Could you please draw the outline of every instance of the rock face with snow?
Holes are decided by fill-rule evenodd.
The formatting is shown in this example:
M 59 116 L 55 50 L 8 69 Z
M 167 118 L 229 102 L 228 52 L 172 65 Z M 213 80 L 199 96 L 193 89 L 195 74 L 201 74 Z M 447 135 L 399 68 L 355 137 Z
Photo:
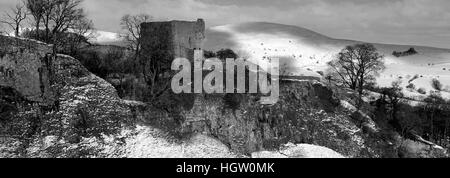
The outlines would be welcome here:
M 3 41 L 11 43 L 2 46 L 1 52 L 6 54 L 2 59 L 2 67 L 15 72 L 7 76 L 13 76 L 12 83 L 4 82 L 0 83 L 1 88 L 8 88 L 24 99 L 20 100 L 12 100 L 2 93 L 3 103 L 11 108 L 7 118 L 2 118 L 2 134 L 7 138 L 4 144 L 8 145 L 12 144 L 7 155 L 27 157 L 77 157 L 85 151 L 80 145 L 84 138 L 99 138 L 103 135 L 109 135 L 119 132 L 125 119 L 130 113 L 127 106 L 118 97 L 115 90 L 110 84 L 89 72 L 80 62 L 69 56 L 51 54 L 51 46 L 33 41 L 8 37 Z
M 50 87 L 50 70 L 47 65 L 51 59 L 51 47 L 44 44 L 39 44 L 35 41 L 3 36 L 0 36 L 0 85 L 3 87 L 10 87 L 20 92 L 28 100 L 41 103 L 41 104 L 50 105 L 55 99 Z

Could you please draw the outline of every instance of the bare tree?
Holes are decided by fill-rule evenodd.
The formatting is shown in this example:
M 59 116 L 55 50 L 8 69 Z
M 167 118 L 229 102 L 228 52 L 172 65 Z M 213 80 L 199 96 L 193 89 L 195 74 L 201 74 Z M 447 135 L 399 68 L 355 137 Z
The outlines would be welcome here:
M 44 3 L 45 5 L 45 0 L 26 0 L 24 2 L 28 11 L 33 17 L 35 28 L 35 38 L 38 39 L 40 38 L 39 34 L 40 24 L 42 20 L 44 12 L 45 12 L 45 8 Z
M 369 84 L 373 83 L 375 80 L 375 76 L 379 74 L 379 72 L 385 69 L 384 62 L 384 57 L 378 53 L 376 48 L 371 44 L 357 44 L 355 45 L 346 47 L 338 54 L 336 59 L 328 63 L 331 69 L 330 72 L 334 78 L 333 81 L 336 81 L 340 84 L 356 91 L 361 95 L 363 94 L 364 87 Z
M 50 25 L 52 21 L 52 17 L 55 15 L 54 12 L 57 5 L 63 1 L 57 0 L 44 0 L 42 4 L 44 11 L 43 9 L 42 16 L 42 22 L 44 26 L 44 41 L 49 42 L 50 36 Z
M 51 31 L 52 34 L 60 33 L 61 32 L 67 32 L 68 29 L 73 29 L 77 25 L 78 25 L 80 21 L 84 21 L 88 19 L 86 19 L 86 15 L 83 9 L 81 8 L 80 8 L 82 0 L 59 0 L 54 4 L 53 14 L 51 18 L 53 24 Z
M 33 17 L 34 23 L 36 27 L 34 31 L 36 39 L 49 43 L 54 44 L 54 51 L 73 54 L 82 42 L 87 42 L 86 35 L 90 32 L 92 32 L 93 24 L 87 17 L 81 5 L 84 0 L 28 0 L 24 2 L 29 12 Z
M 137 60 L 139 56 L 141 48 L 141 43 L 139 39 L 141 38 L 141 24 L 145 22 L 149 22 L 152 21 L 153 17 L 147 14 L 129 15 L 129 14 L 122 17 L 120 25 L 123 27 L 121 28 L 127 32 L 122 36 L 128 42 L 129 48 L 133 50 L 134 52 L 134 59 Z
M 35 32 L 39 38 L 41 23 L 44 29 L 44 35 L 42 40 L 46 42 L 53 42 L 57 39 L 52 39 L 63 33 L 65 33 L 72 29 L 77 28 L 77 25 L 88 22 L 84 11 L 81 7 L 82 0 L 26 0 L 27 5 L 26 6 L 29 12 L 33 15 L 34 19 L 33 19 L 36 26 Z
M 20 30 L 22 26 L 22 22 L 27 18 L 27 14 L 26 9 L 24 4 L 18 4 L 13 8 L 12 8 L 10 12 L 6 13 L 4 19 L 0 21 L 2 23 L 8 25 L 14 32 L 14 34 L 17 38 L 20 34 Z
M 65 52 L 71 54 L 69 55 L 73 55 L 77 53 L 79 49 L 83 47 L 83 44 L 90 44 L 88 40 L 94 37 L 94 30 L 93 22 L 90 20 L 85 19 L 87 20 L 84 20 L 76 21 L 70 29 L 69 33 L 61 33 L 63 40 L 59 40 L 56 42 L 58 46 L 64 48 Z
M 389 123 L 398 131 L 402 131 L 400 121 L 398 117 L 397 116 L 399 109 L 400 102 L 404 95 L 402 92 L 403 88 L 401 86 L 401 80 L 396 80 L 398 81 L 393 82 L 391 87 L 381 89 L 382 99 L 384 101 L 389 105 L 391 117 L 392 119 Z
M 446 102 L 439 91 L 432 91 L 430 94 L 424 101 L 426 103 L 424 106 L 424 110 L 427 114 L 429 119 L 429 130 L 430 138 L 434 138 L 435 134 L 435 123 L 436 115 L 438 115 L 438 111 L 442 110 Z

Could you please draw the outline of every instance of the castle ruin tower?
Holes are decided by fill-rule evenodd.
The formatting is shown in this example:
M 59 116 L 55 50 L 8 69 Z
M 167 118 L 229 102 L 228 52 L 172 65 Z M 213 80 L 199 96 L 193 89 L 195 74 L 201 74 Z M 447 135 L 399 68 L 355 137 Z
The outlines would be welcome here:
M 203 19 L 199 19 L 196 21 L 176 21 L 154 22 L 143 23 L 141 26 L 141 38 L 142 50 L 144 55 L 151 55 L 158 51 L 158 57 L 162 59 L 159 60 L 170 60 L 171 63 L 175 58 L 185 58 L 193 60 L 193 56 L 194 50 L 199 49 L 203 49 L 203 42 L 205 38 L 205 23 Z
M 139 59 L 140 69 L 143 75 L 141 76 L 146 85 L 148 85 L 150 89 L 150 95 L 152 96 L 156 95 L 167 88 L 166 86 L 171 84 L 171 79 L 176 73 L 171 70 L 172 62 L 177 58 L 184 58 L 194 62 L 194 51 L 199 50 L 203 48 L 203 42 L 205 38 L 205 23 L 201 18 L 196 21 L 175 21 L 155 22 L 141 23 L 141 55 Z

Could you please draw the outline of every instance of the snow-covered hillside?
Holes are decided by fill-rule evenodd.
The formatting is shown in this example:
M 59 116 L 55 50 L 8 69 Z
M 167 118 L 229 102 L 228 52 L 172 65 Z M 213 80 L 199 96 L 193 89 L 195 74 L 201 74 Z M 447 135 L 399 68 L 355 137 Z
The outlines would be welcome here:
M 271 58 L 276 57 L 280 58 L 281 67 L 285 68 L 287 72 L 293 75 L 320 76 L 317 72 L 326 70 L 328 62 L 342 49 L 347 45 L 362 43 L 357 41 L 334 39 L 306 29 L 298 27 L 271 23 L 257 22 L 245 23 L 213 27 L 208 30 L 206 35 L 207 39 L 204 46 L 209 50 L 216 50 L 224 48 L 229 48 L 234 50 L 241 56 L 247 57 L 254 61 L 267 61 L 267 58 Z M 437 78 L 445 85 L 450 85 L 450 50 L 427 47 L 402 45 L 375 44 L 378 50 L 385 55 L 385 60 L 387 68 L 378 78 L 378 84 L 381 86 L 389 86 L 394 81 L 401 77 L 405 88 L 416 74 L 419 78 L 412 81 L 416 88 L 423 88 L 427 91 L 432 90 L 431 84 L 432 78 Z M 393 51 L 405 51 L 412 47 L 420 54 L 398 58 L 392 55 Z M 421 95 L 417 93 L 411 91 L 410 95 L 417 96 Z M 443 95 L 450 96 L 450 94 L 444 92 Z
M 123 40 L 120 34 L 112 32 L 102 31 L 94 31 L 89 34 L 90 38 L 90 42 L 97 44 L 107 45 L 110 44 L 118 44 L 123 43 Z

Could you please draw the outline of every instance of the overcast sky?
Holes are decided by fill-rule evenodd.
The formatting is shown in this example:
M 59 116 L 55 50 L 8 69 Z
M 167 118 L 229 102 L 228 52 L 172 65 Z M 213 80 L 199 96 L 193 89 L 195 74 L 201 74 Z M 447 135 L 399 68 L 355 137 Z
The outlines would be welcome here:
M 233 23 L 253 21 L 262 21 L 301 26 L 332 37 L 385 43 L 412 44 L 450 48 L 450 0 L 445 0 L 85 0 L 83 5 L 86 9 L 89 16 L 94 22 L 97 29 L 116 32 L 120 31 L 119 21 L 121 16 L 125 14 L 147 13 L 153 16 L 158 20 L 195 20 L 200 17 L 206 20 L 207 26 L 213 26 Z M 8 6 L 15 4 L 19 0 L 0 0 L 0 10 L 4 11 Z

